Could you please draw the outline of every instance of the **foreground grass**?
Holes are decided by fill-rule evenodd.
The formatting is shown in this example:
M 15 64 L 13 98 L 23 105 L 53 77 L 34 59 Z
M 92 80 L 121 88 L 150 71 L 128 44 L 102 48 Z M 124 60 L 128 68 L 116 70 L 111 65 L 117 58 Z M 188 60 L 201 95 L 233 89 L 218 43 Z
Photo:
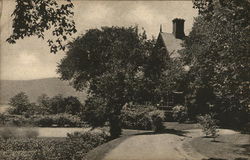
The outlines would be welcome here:
M 191 146 L 198 152 L 201 154 L 206 156 L 210 158 L 227 160 L 240 159 L 245 160 L 250 159 L 250 135 L 248 134 L 241 134 L 237 133 L 239 134 L 220 135 L 218 138 L 217 137 L 215 142 L 213 142 L 211 138 L 200 137 L 194 138 L 194 139 L 190 141 Z

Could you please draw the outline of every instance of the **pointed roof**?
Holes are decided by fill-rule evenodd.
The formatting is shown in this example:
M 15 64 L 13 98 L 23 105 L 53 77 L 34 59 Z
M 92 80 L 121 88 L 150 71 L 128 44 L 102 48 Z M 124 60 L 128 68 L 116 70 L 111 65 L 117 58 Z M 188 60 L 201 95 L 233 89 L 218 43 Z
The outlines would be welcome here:
M 184 48 L 181 45 L 183 41 L 180 39 L 175 38 L 175 37 L 172 33 L 160 32 L 158 37 L 157 42 L 160 40 L 163 42 L 164 46 L 167 50 L 169 54 L 170 58 L 178 58 L 180 57 L 180 53 L 179 55 L 178 51 Z

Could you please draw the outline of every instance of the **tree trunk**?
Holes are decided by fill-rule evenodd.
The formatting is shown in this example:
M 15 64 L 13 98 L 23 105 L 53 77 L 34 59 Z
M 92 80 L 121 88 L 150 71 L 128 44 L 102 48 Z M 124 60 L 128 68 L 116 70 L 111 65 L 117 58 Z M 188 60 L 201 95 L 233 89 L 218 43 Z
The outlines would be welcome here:
M 122 130 L 121 126 L 121 122 L 120 115 L 113 115 L 109 118 L 110 128 L 110 133 L 111 139 L 113 139 L 118 138 L 121 134 Z

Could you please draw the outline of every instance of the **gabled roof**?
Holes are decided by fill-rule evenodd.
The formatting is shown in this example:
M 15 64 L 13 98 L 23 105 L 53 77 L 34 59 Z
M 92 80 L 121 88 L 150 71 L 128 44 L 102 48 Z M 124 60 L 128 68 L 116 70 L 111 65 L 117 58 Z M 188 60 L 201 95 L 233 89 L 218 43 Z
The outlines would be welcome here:
M 183 47 L 182 48 L 181 43 L 184 42 L 180 39 L 175 38 L 175 37 L 172 33 L 160 32 L 158 37 L 157 41 L 162 40 L 165 48 L 166 48 L 169 54 L 170 58 L 178 58 L 180 57 L 180 53 L 179 55 L 178 50 L 181 50 Z

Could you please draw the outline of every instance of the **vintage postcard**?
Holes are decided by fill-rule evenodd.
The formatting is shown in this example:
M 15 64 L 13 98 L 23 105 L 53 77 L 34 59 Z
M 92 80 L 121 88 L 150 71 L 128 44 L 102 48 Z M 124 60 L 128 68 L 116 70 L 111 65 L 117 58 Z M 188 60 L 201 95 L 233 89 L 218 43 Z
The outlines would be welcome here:
M 250 124 L 249 120 L 250 114 L 250 82 L 249 25 L 250 0 L 193 0 L 187 1 L 171 0 L 142 0 L 138 1 L 114 0 L 99 0 L 95 1 L 75 0 L 0 0 L 0 160 L 188 160 L 250 160 Z

